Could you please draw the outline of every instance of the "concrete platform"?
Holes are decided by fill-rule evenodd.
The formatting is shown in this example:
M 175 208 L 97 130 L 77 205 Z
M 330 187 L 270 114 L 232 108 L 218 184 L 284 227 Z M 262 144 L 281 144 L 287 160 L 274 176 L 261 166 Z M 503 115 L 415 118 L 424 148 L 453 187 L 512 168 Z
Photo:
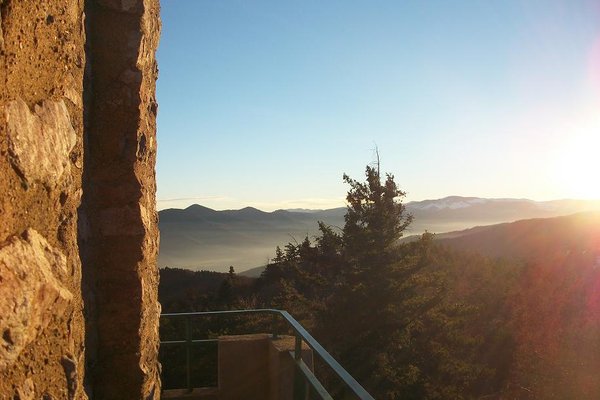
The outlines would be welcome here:
M 292 400 L 295 363 L 290 354 L 294 349 L 295 337 L 282 335 L 275 339 L 269 334 L 251 334 L 248 335 L 222 336 L 218 338 L 218 387 L 202 388 L 195 388 L 191 392 L 186 389 L 165 390 L 162 394 L 161 399 L 170 400 Z M 303 342 L 302 351 L 302 358 L 309 368 L 313 368 L 312 350 Z

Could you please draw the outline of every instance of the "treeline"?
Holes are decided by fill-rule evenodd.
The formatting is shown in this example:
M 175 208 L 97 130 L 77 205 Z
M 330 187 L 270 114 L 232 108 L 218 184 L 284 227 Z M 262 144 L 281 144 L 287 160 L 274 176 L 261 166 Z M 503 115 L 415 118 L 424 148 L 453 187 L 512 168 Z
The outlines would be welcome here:
M 360 182 L 344 176 L 350 187 L 347 197 L 348 208 L 343 229 L 319 224 L 320 235 L 276 249 L 274 258 L 258 280 L 235 275 L 200 272 L 198 285 L 188 279 L 175 292 L 168 290 L 179 286 L 165 277 L 185 274 L 176 270 L 162 271 L 161 301 L 165 310 L 174 311 L 265 307 L 285 309 L 304 324 L 334 357 L 378 399 L 405 399 L 600 398 L 600 385 L 595 378 L 600 370 L 600 363 L 595 355 L 600 354 L 600 275 L 594 259 L 584 253 L 554 255 L 549 250 L 547 258 L 529 263 L 495 260 L 438 246 L 429 234 L 409 243 L 401 243 L 400 239 L 411 221 L 402 202 L 404 194 L 397 186 L 392 175 L 381 176 L 377 167 L 366 167 L 366 182 Z M 237 320 L 199 329 L 215 333 L 264 328 L 266 322 Z M 326 383 L 336 392 L 335 381 L 325 376 Z

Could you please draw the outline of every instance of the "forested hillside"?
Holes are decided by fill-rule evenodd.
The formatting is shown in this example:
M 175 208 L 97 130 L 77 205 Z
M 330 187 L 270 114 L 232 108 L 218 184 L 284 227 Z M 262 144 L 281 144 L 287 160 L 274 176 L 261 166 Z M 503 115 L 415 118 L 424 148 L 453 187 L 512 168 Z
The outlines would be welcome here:
M 456 249 L 480 253 L 488 256 L 531 260 L 541 258 L 547 258 L 551 252 L 558 254 L 576 252 L 585 252 L 600 256 L 600 212 L 587 212 L 562 217 L 530 219 L 509 223 L 474 228 L 463 231 L 437 235 L 436 241 Z
M 161 302 L 165 311 L 182 311 L 236 308 L 271 307 L 285 309 L 302 322 L 329 351 L 378 399 L 600 399 L 600 362 L 596 356 L 600 351 L 600 264 L 598 258 L 597 214 L 583 214 L 556 221 L 526 221 L 437 241 L 428 233 L 411 242 L 400 241 L 413 220 L 402 201 L 404 196 L 391 175 L 381 176 L 377 167 L 367 167 L 365 183 L 344 177 L 350 187 L 343 229 L 339 230 L 322 223 L 318 224 L 319 234 L 274 250 L 274 257 L 259 278 L 241 277 L 232 270 L 227 274 L 166 269 L 161 272 Z M 213 334 L 268 328 L 259 321 L 232 321 L 204 327 Z M 572 234 L 572 241 L 556 240 L 564 233 Z M 325 383 L 336 393 L 335 380 L 325 379 Z M 479 246 L 486 255 L 475 254 Z M 491 248 L 503 249 L 496 254 Z

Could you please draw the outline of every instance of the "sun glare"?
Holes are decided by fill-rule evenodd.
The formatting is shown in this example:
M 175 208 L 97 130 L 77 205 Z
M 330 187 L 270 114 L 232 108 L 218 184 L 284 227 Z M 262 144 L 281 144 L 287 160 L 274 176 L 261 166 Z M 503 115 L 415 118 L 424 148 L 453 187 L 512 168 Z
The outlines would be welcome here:
M 561 185 L 564 192 L 569 194 L 569 197 L 592 199 L 600 199 L 600 114 L 596 114 L 593 118 L 589 118 L 584 125 L 576 129 L 581 133 L 566 136 L 563 145 L 557 150 L 558 158 L 557 156 L 556 174 L 558 178 L 557 184 Z

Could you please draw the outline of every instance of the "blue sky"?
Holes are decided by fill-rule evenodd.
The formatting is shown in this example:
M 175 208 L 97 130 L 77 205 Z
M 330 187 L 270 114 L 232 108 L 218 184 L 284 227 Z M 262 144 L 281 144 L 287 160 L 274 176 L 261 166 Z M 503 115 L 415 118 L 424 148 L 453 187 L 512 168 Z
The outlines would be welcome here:
M 343 172 L 361 179 L 365 165 L 372 161 L 375 144 L 380 150 L 383 170 L 391 172 L 412 201 L 458 194 L 487 197 L 523 197 L 536 199 L 600 197 L 596 156 L 600 149 L 600 1 L 288 1 L 162 0 L 162 35 L 159 49 L 157 198 L 159 208 L 184 207 L 195 202 L 218 209 L 237 208 L 249 205 L 268 210 L 299 207 L 320 208 L 342 206 L 347 188 L 342 181 Z

